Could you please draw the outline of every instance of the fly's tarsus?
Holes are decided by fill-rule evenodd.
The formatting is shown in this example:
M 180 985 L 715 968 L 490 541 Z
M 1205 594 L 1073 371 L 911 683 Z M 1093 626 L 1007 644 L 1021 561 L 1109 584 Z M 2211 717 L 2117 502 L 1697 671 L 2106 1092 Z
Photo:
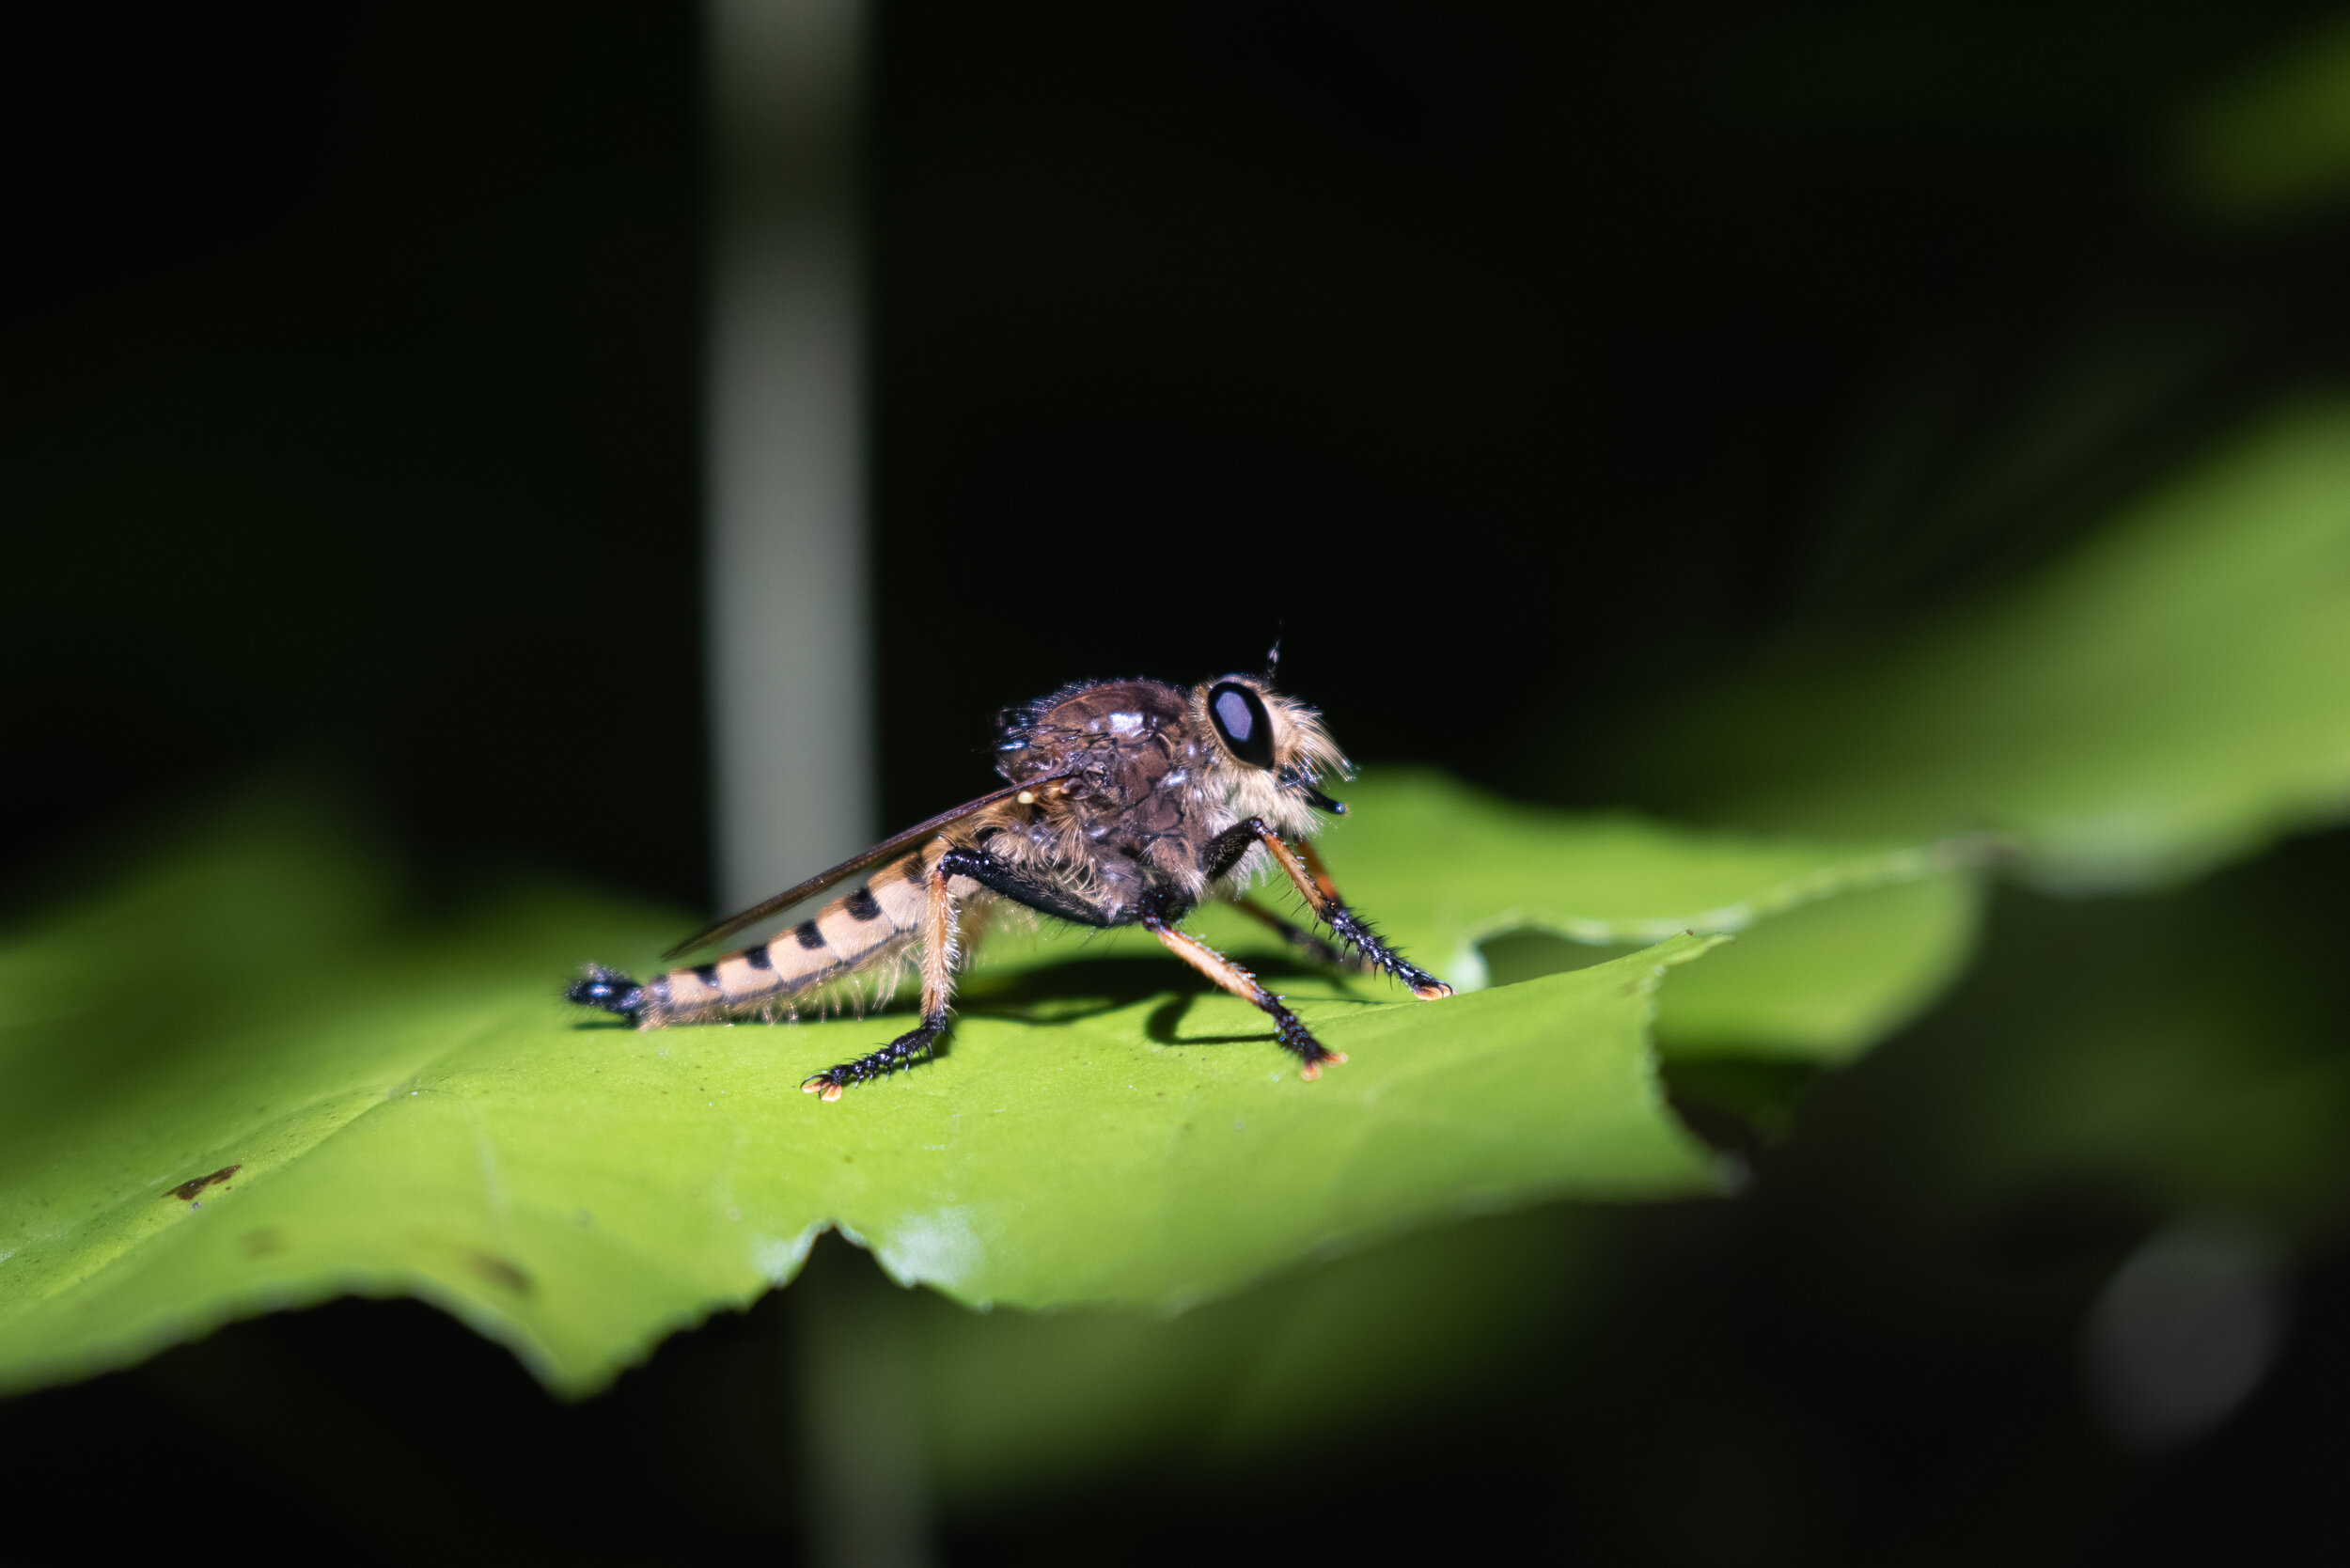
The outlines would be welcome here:
M 1366 974 L 1377 972 L 1377 965 L 1359 953 L 1344 951 L 1297 926 L 1250 898 L 1241 897 L 1232 901 L 1235 909 L 1273 930 L 1309 961 Z
M 1392 976 L 1423 999 L 1436 999 L 1453 994 L 1449 986 L 1403 958 L 1343 902 L 1309 841 L 1294 849 L 1261 819 L 1251 818 L 1236 824 L 1218 843 L 1228 865 L 1237 862 L 1240 852 L 1225 842 L 1246 833 L 1263 845 L 1314 916 L 1367 967 Z
M 850 1083 L 860 1083 L 893 1074 L 932 1055 L 936 1042 L 947 1022 L 943 1019 L 928 1021 L 871 1054 L 813 1074 L 802 1083 L 803 1092 L 819 1093 L 826 1101 L 837 1101 Z

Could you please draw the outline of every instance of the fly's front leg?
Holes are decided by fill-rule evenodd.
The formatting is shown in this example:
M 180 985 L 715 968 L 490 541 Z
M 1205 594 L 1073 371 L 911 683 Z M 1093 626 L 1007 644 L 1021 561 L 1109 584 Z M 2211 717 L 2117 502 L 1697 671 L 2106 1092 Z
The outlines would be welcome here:
M 1268 1013 L 1274 1021 L 1279 1043 L 1302 1061 L 1300 1076 L 1309 1081 L 1319 1077 L 1324 1066 L 1343 1063 L 1347 1057 L 1324 1047 L 1286 1006 L 1247 970 L 1188 933 L 1179 930 L 1159 915 L 1145 915 L 1140 921 L 1167 948 L 1229 993 L 1246 999 Z
M 877 1051 L 810 1076 L 803 1082 L 804 1092 L 820 1093 L 826 1102 L 838 1100 L 847 1085 L 890 1074 L 931 1055 L 936 1041 L 947 1027 L 957 953 L 957 901 L 949 889 L 953 875 L 949 854 L 933 868 L 927 880 L 927 901 L 922 930 L 920 1024 Z
M 1450 996 L 1452 988 L 1402 957 L 1340 899 L 1309 843 L 1304 849 L 1304 859 L 1266 823 L 1254 817 L 1243 820 L 1210 841 L 1202 864 L 1211 881 L 1229 872 L 1253 844 L 1261 843 L 1315 915 L 1349 949 L 1357 953 L 1369 967 L 1393 976 L 1424 1000 Z
M 1275 932 L 1312 962 L 1368 973 L 1376 971 L 1376 965 L 1363 956 L 1342 950 L 1293 924 L 1251 898 L 1241 896 L 1229 901 L 1235 909 Z
M 1406 960 L 1389 946 L 1339 895 L 1310 841 L 1303 841 L 1296 852 L 1267 828 L 1261 835 L 1274 857 L 1321 920 L 1370 964 L 1393 976 L 1421 999 L 1436 999 L 1453 995 L 1451 987 Z

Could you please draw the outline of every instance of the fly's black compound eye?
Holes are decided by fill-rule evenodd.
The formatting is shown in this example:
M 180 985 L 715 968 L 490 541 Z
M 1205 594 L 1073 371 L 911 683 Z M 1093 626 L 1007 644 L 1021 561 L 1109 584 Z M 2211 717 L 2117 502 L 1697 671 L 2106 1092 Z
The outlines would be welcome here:
M 1241 762 L 1267 769 L 1274 764 L 1273 731 L 1270 716 L 1259 694 L 1239 682 L 1227 682 L 1214 684 L 1208 696 L 1208 713 L 1226 748 Z

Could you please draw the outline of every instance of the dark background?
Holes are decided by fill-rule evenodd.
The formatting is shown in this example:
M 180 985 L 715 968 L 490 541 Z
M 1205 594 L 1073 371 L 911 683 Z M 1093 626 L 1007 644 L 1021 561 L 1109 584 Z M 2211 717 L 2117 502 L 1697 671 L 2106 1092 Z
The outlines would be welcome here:
M 2309 5 L 1696 4 L 1598 15 L 1547 6 L 883 6 L 874 33 L 867 174 L 881 733 L 887 820 L 911 820 L 981 785 L 993 710 L 1076 676 L 1253 668 L 1277 632 L 1285 675 L 1359 758 L 1427 760 L 1529 796 L 1615 805 L 1588 757 L 1618 717 L 1803 626 L 1891 624 L 2027 570 L 2263 397 L 2350 368 L 2342 222 L 2235 226 L 2202 215 L 2172 170 L 2181 113 L 2323 13 Z M 424 873 L 517 861 L 704 905 L 708 868 L 675 857 L 705 823 L 696 548 L 703 203 L 699 39 L 690 8 L 350 7 L 55 9 L 9 22 L 0 106 L 15 158 L 0 344 L 0 484 L 8 513 L 0 900 L 28 909 L 112 832 L 263 766 L 327 769 L 370 798 Z M 1937 1057 L 1932 1024 L 1814 1098 L 1786 1175 L 1746 1204 L 1622 1216 L 1624 1386 L 1574 1396 L 1691 1436 L 1683 1461 L 1635 1472 L 1544 1402 L 1573 1380 L 1536 1351 L 1524 1388 L 1263 1478 L 1155 1475 L 1028 1513 L 946 1522 L 956 1560 L 1368 1549 L 1510 1526 L 1610 1561 L 2289 1557 L 2339 1540 L 2346 1268 L 2312 1262 L 2288 1363 L 2231 1429 L 2184 1456 L 2127 1460 L 2077 1415 L 2071 1338 L 2084 1294 L 2146 1216 L 2108 1210 L 2025 1246 L 2032 1306 L 1901 1316 L 1832 1337 L 1796 1246 L 1863 1243 L 1805 1203 L 1899 1157 L 1858 1132 Z M 789 1294 L 672 1344 L 603 1401 L 555 1407 L 503 1356 L 419 1307 L 358 1303 L 240 1327 L 135 1372 L 0 1404 L 0 1484 L 24 1507 L 107 1511 L 125 1486 L 154 1501 L 116 1526 L 123 1542 L 298 1536 L 353 1557 L 508 1554 L 533 1542 L 619 1560 L 702 1560 L 797 1540 L 789 1420 L 744 1409 L 733 1371 L 788 1333 Z M 2340 844 L 2251 869 L 2316 907 Z M 1994 953 L 2036 917 L 2019 893 L 1995 920 Z

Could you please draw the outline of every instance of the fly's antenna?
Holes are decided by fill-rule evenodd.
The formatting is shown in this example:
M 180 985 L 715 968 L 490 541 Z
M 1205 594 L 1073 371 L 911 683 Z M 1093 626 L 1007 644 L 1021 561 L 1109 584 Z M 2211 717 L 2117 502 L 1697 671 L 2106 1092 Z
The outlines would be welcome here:
M 1277 636 L 1267 653 L 1264 679 L 1269 685 L 1276 678 L 1280 656 L 1282 636 L 1280 632 L 1277 629 Z

